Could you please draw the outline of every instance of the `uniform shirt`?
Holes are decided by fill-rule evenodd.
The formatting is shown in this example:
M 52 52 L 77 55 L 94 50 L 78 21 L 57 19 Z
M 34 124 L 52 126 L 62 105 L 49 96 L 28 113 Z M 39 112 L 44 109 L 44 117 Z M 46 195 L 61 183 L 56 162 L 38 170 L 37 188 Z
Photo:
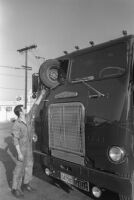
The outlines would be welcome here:
M 12 130 L 13 139 L 15 147 L 17 145 L 19 145 L 21 150 L 23 151 L 27 149 L 32 143 L 33 134 L 34 130 L 34 117 L 37 109 L 37 105 L 35 103 L 32 108 L 28 114 L 26 114 L 26 123 L 25 123 L 18 118 L 14 123 Z

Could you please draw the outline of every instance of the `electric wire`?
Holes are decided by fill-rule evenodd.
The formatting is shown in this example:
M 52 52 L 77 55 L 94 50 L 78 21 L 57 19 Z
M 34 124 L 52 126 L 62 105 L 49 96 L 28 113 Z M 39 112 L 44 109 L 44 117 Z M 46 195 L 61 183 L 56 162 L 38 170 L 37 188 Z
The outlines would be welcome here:
M 30 52 L 32 54 L 29 54 L 29 58 L 34 65 L 34 69 L 37 65 L 38 67 L 38 64 L 35 59 L 35 55 L 34 57 L 33 52 L 34 51 Z
M 0 87 L 1 89 L 10 90 L 23 90 L 25 89 L 13 88 Z
M 17 75 L 9 74 L 0 73 L 0 76 L 9 76 L 19 78 L 24 78 L 26 76 L 21 75 Z M 29 74 L 28 77 L 28 78 L 32 78 Z
M 36 61 L 37 65 L 40 66 L 41 64 L 39 61 L 39 59 L 36 59 L 36 56 L 35 51 L 37 50 L 33 49 L 35 50 L 31 52 L 32 54 L 32 55 Z
M 2 65 L 4 66 L 0 66 L 0 68 L 5 68 L 16 69 L 23 70 L 23 68 L 16 67 L 10 66 L 6 66 Z

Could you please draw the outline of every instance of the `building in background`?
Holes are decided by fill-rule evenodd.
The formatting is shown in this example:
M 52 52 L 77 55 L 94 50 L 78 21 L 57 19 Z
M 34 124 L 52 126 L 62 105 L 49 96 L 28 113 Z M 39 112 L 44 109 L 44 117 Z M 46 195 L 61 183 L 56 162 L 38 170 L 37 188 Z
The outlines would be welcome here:
M 24 98 L 20 96 L 17 96 L 16 99 L 16 101 L 0 101 L 0 122 L 12 121 L 12 120 L 16 119 L 16 115 L 14 114 L 14 110 L 15 106 L 16 106 L 20 104 L 24 105 Z M 35 100 L 33 99 L 31 95 L 31 90 L 28 94 L 27 110 L 29 111 Z

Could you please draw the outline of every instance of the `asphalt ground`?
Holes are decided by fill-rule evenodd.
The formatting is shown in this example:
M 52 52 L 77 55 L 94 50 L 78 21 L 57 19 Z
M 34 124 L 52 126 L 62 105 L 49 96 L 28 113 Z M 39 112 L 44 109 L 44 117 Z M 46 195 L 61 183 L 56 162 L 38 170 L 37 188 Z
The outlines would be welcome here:
M 91 200 L 91 198 L 89 198 L 88 194 L 82 192 L 73 187 L 70 187 L 62 182 L 51 178 L 46 176 L 44 172 L 39 163 L 40 162 L 35 162 L 34 169 L 33 177 L 32 186 L 35 190 L 31 193 L 27 192 L 25 192 L 23 199 L 26 200 Z M 7 122 L 9 123 L 0 123 L 0 200 L 13 200 L 17 199 L 11 194 L 11 192 L 12 174 L 15 166 L 14 151 L 14 147 L 11 141 L 11 131 L 12 123 Z

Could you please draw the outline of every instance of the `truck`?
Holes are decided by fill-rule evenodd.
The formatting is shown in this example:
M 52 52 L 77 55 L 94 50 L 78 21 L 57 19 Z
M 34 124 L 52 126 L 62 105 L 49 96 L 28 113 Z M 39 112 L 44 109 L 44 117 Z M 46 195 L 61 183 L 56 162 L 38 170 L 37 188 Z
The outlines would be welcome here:
M 134 35 L 126 35 L 119 38 L 85 48 L 76 50 L 72 52 L 53 59 L 49 59 L 42 63 L 38 72 L 32 76 L 33 96 L 37 96 L 42 89 L 46 88 L 47 92 L 39 107 L 39 111 L 35 119 L 35 129 L 38 139 L 34 146 L 34 154 L 40 157 L 44 168 L 44 172 L 51 177 L 58 179 L 81 190 L 87 192 L 92 199 L 134 200 Z

